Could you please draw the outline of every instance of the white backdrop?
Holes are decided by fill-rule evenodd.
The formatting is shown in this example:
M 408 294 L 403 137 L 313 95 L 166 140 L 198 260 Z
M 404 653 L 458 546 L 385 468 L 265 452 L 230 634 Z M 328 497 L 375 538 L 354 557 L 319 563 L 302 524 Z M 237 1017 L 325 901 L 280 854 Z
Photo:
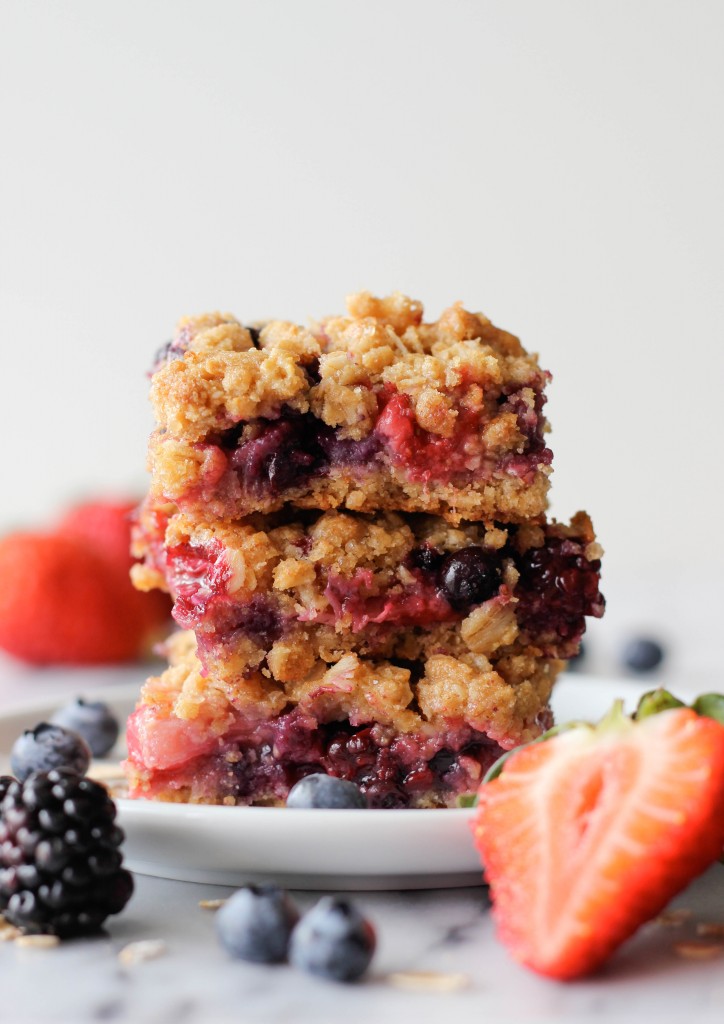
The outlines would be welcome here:
M 724 3 L 701 0 L 481 0 L 122 0 L 3 0 L 0 4 L 0 294 L 2 494 L 0 527 L 44 519 L 64 500 L 90 492 L 143 490 L 145 441 L 150 425 L 144 372 L 180 314 L 222 307 L 248 319 L 334 313 L 353 289 L 403 290 L 421 299 L 432 316 L 457 298 L 520 335 L 555 374 L 548 410 L 554 429 L 554 512 L 567 516 L 582 505 L 592 513 L 607 552 L 609 581 L 633 574 L 724 568 L 724 546 L 716 540 L 723 493 L 721 478 L 724 128 L 722 124 Z

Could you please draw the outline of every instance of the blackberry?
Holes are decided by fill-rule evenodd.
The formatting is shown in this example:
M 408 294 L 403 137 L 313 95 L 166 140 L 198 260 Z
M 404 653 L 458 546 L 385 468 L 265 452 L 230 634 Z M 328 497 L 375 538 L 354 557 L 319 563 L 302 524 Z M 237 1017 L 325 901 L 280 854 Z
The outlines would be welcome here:
M 578 642 L 585 629 L 585 615 L 599 618 L 604 614 L 605 600 L 599 590 L 601 562 L 586 557 L 583 543 L 577 539 L 548 537 L 542 547 L 530 549 L 516 559 L 516 566 L 520 574 L 516 591 L 519 601 L 515 611 L 520 626 L 545 645 L 552 644 L 556 656 L 567 657 L 576 652 Z
M 107 917 L 120 912 L 133 892 L 133 877 L 123 868 L 120 848 L 125 835 L 114 823 L 116 812 L 115 805 L 102 785 L 69 771 L 54 770 L 32 774 L 25 782 L 13 782 L 8 788 L 1 807 L 0 834 L 0 910 L 7 920 L 27 933 L 46 933 L 66 937 L 97 932 Z

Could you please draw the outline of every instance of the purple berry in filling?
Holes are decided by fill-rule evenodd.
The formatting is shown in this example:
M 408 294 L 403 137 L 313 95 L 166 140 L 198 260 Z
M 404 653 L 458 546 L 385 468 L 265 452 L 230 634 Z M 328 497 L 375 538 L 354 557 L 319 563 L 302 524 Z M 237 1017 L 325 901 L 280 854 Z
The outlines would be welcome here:
M 446 748 L 442 748 L 430 761 L 429 766 L 437 775 L 442 777 L 449 770 L 456 760 L 456 756 L 454 752 Z
M 376 435 L 372 434 L 361 440 L 342 439 L 338 438 L 334 430 L 320 423 L 318 438 L 319 444 L 330 466 L 354 466 L 363 467 L 371 464 L 380 448 L 380 440 Z
M 310 414 L 301 415 L 288 412 L 276 420 L 258 420 L 253 423 L 254 436 L 238 442 L 238 428 L 231 429 L 219 438 L 221 446 L 227 450 L 232 449 L 231 464 L 236 471 L 243 487 L 257 493 L 269 491 L 276 496 L 291 488 L 304 485 L 311 477 L 324 475 L 331 466 L 364 466 L 373 460 L 380 446 L 379 439 L 373 435 L 359 441 L 338 438 L 336 431 Z
M 568 657 L 576 652 L 579 640 L 585 629 L 585 616 L 600 618 L 604 613 L 605 601 L 599 590 L 600 560 L 587 560 L 581 542 L 569 539 L 549 538 L 543 547 L 531 549 L 517 559 L 520 578 L 516 591 L 519 601 L 516 611 L 518 622 L 529 632 L 539 638 L 549 636 L 565 642 L 557 656 Z
M 238 608 L 239 614 L 232 623 L 227 621 L 224 626 L 228 632 L 240 632 L 246 635 L 261 647 L 268 649 L 283 635 L 283 619 L 276 605 L 263 595 L 255 595 L 248 604 Z
M 315 471 L 322 468 L 322 454 L 316 445 L 309 443 L 310 439 L 302 428 L 302 416 L 295 421 L 284 419 L 273 421 L 259 421 L 256 425 L 256 436 L 241 443 L 231 457 L 231 464 L 236 470 L 244 487 L 254 491 L 270 490 L 275 495 L 291 487 L 303 484 Z
M 534 457 L 539 463 L 548 464 L 552 461 L 552 452 L 546 447 L 544 439 L 544 432 L 545 421 L 543 415 L 543 407 L 548 399 L 542 390 L 536 390 L 532 409 L 527 400 L 518 391 L 507 396 L 506 400 L 501 407 L 501 411 L 511 411 L 516 414 L 518 428 L 527 439 L 526 457 Z
M 501 580 L 501 564 L 498 556 L 477 546 L 471 546 L 444 557 L 440 570 L 440 581 L 444 596 L 454 608 L 459 609 L 489 600 L 498 592 Z
M 412 569 L 418 569 L 428 573 L 437 573 L 443 559 L 443 555 L 434 548 L 428 545 L 424 545 L 411 551 L 408 557 L 408 566 Z

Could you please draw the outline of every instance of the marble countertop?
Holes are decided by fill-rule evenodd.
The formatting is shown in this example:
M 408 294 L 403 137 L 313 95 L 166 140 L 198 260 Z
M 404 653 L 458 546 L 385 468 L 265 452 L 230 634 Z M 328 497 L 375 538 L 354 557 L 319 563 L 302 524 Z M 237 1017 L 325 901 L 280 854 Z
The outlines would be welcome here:
M 669 1022 L 692 1018 L 701 1024 L 720 1020 L 724 1001 L 724 943 L 710 960 L 684 958 L 676 946 L 696 937 L 697 922 L 724 922 L 724 867 L 716 865 L 672 904 L 690 913 L 646 925 L 595 978 L 564 984 L 545 980 L 514 964 L 497 940 L 484 888 L 351 894 L 378 931 L 378 947 L 368 977 L 349 987 L 313 978 L 287 966 L 262 967 L 231 960 L 214 939 L 213 912 L 199 908 L 199 900 L 225 897 L 231 889 L 137 875 L 135 896 L 122 915 L 109 921 L 107 935 L 91 940 L 75 940 L 50 949 L 23 948 L 11 942 L 0 943 L 0 1021 L 17 1024 L 112 1022 L 142 1024 L 211 1024 L 238 1021 L 272 1024 L 317 1024 L 341 1020 L 393 1024 L 404 1021 L 513 1022 L 654 1020 Z M 714 631 L 707 629 L 709 649 L 688 653 L 684 637 L 692 635 L 686 623 L 700 622 L 693 603 L 671 601 L 657 589 L 658 612 L 650 617 L 673 648 L 672 657 L 652 685 L 662 682 L 683 695 L 721 687 Z M 142 678 L 146 668 L 33 672 L 0 657 L 0 713 L 52 695 L 60 702 L 90 687 Z M 585 669 L 610 675 L 612 653 L 641 604 L 633 595 L 628 613 L 610 617 L 607 628 L 593 633 Z M 129 943 L 160 939 L 165 951 L 156 958 L 125 967 L 117 955 Z M 314 892 L 293 893 L 303 910 L 314 902 Z
M 340 985 L 308 976 L 287 966 L 257 966 L 231 960 L 215 942 L 212 911 L 200 909 L 198 900 L 227 894 L 227 889 L 137 876 L 137 891 L 125 912 L 110 924 L 108 938 L 69 942 L 51 949 L 27 949 L 8 942 L 0 946 L 1 1019 L 10 1022 L 133 1022 L 137 1024 L 222 1024 L 243 1021 L 249 1024 L 318 1024 L 343 1020 L 384 1024 L 405 1021 L 512 1022 L 657 1020 L 669 1022 L 694 1019 L 700 1024 L 720 1021 L 724 995 L 724 957 L 698 962 L 679 957 L 674 946 L 693 934 L 696 920 L 724 921 L 724 868 L 716 866 L 673 904 L 693 913 L 679 928 L 651 922 L 594 978 L 565 985 L 540 978 L 513 963 L 497 941 L 483 888 L 356 895 L 356 902 L 377 928 L 378 948 L 368 977 L 353 985 Z M 124 967 L 117 956 L 126 943 L 161 939 L 166 951 L 157 958 Z M 312 904 L 316 894 L 294 893 L 302 909 Z

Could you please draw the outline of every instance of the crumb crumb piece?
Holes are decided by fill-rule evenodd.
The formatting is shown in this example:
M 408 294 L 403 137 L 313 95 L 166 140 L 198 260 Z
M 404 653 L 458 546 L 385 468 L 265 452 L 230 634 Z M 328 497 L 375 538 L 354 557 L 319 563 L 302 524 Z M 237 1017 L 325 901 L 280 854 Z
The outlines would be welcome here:
M 0 942 L 5 941 L 12 941 L 19 937 L 22 933 L 20 929 L 13 925 L 4 918 L 4 916 L 0 915 Z
M 141 940 L 129 944 L 119 951 L 118 956 L 119 961 L 125 966 L 133 966 L 139 963 L 157 958 L 165 954 L 167 948 L 165 943 L 161 940 Z
M 396 972 L 389 975 L 389 983 L 395 987 L 407 990 L 437 992 L 448 992 L 460 990 L 470 986 L 470 976 L 462 973 L 445 973 L 433 971 L 409 971 L 407 972 Z
M 682 909 L 674 909 L 666 911 L 656 918 L 656 923 L 664 927 L 675 928 L 681 927 L 692 915 L 692 910 Z
M 724 952 L 724 946 L 717 944 L 693 941 L 677 943 L 675 946 L 675 952 L 682 958 L 693 960 L 708 960 L 720 955 Z
M 224 899 L 201 899 L 198 904 L 201 909 L 210 910 L 217 910 L 223 906 L 227 901 Z
M 87 772 L 87 776 L 97 782 L 102 782 L 120 780 L 124 780 L 125 776 L 122 768 L 120 762 L 93 762 Z
M 716 938 L 724 940 L 724 923 L 720 922 L 700 922 L 697 924 L 696 931 L 697 935 L 704 937 Z
M 52 948 L 58 945 L 60 941 L 58 937 L 54 935 L 46 934 L 26 935 L 20 934 L 15 938 L 16 945 L 25 948 L 32 948 L 45 949 Z

